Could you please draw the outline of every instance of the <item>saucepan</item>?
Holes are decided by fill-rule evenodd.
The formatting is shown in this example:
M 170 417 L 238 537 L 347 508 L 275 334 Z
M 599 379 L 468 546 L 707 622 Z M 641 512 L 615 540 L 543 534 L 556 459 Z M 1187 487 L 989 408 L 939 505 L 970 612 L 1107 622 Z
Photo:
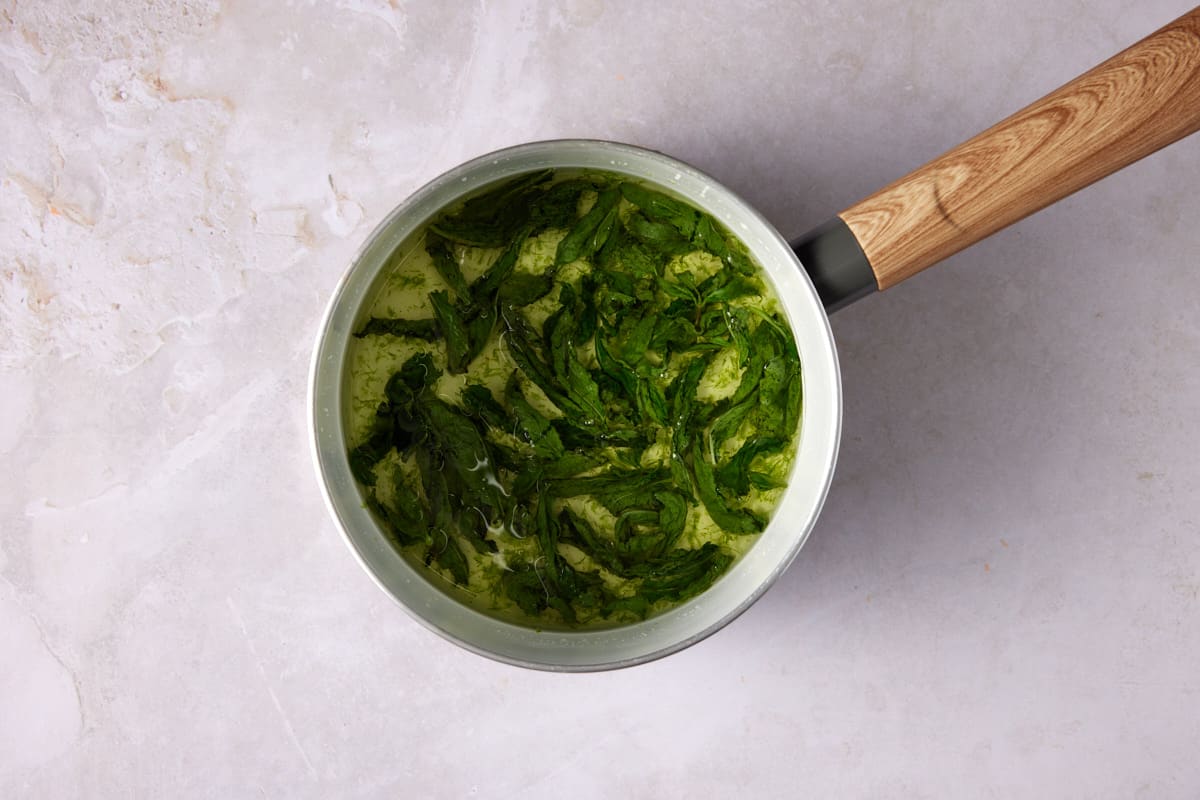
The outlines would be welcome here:
M 314 461 L 327 506 L 355 556 L 379 585 L 424 625 L 473 652 L 517 665 L 560 671 L 586 671 L 630 666 L 679 651 L 723 627 L 751 605 L 788 568 L 812 530 L 829 488 L 837 455 L 841 424 L 841 388 L 837 354 L 826 314 L 870 293 L 886 289 L 1001 229 L 1123 167 L 1200 129 L 1200 11 L 1199 7 L 1049 95 L 852 206 L 800 238 L 789 241 L 748 204 L 703 171 L 658 152 L 608 141 L 564 140 L 523 144 L 475 159 L 432 180 L 387 216 L 370 236 L 335 291 L 319 330 L 310 373 L 309 410 Z M 802 362 L 804 407 L 798 446 L 788 486 L 771 521 L 752 548 L 711 588 L 673 610 L 634 624 L 599 630 L 541 630 L 505 622 L 475 610 L 443 590 L 396 552 L 365 505 L 347 462 L 346 387 L 349 345 L 392 251 L 442 209 L 486 185 L 545 167 L 606 170 L 662 187 L 708 213 L 743 240 L 775 286 L 791 324 Z

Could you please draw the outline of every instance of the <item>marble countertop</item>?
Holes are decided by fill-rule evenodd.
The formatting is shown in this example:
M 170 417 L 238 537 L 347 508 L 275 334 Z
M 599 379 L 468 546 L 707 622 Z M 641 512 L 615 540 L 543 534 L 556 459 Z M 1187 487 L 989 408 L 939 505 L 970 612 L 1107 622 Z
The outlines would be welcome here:
M 550 676 L 493 663 L 449 645 L 408 618 L 358 569 L 324 510 L 310 466 L 303 396 L 315 322 L 353 252 L 387 211 L 429 178 L 470 157 L 525 140 L 572 136 L 610 138 L 663 149 L 721 178 L 793 236 L 1188 10 L 1184 0 L 1076 0 L 655 3 L 592 0 L 455 2 L 0 1 L 0 453 L 7 468 L 0 498 L 0 797 L 998 797 L 1195 797 L 1200 791 L 1200 334 L 1200 136 L 1175 145 L 892 290 L 834 316 L 847 398 L 840 466 L 823 516 L 797 563 L 754 608 L 713 638 L 658 663 L 604 675 Z

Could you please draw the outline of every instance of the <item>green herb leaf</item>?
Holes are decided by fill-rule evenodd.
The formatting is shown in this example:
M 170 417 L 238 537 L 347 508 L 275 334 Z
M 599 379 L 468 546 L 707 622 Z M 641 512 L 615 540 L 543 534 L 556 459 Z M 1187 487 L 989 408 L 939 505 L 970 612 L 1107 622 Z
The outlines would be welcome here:
M 777 453 L 783 450 L 787 443 L 786 439 L 774 437 L 753 437 L 748 439 L 730 460 L 715 470 L 715 477 L 717 484 L 727 487 L 733 496 L 745 496 L 750 490 L 749 470 L 754 460 L 760 456 Z
M 757 295 L 759 291 L 758 287 L 747 278 L 741 276 L 737 276 L 721 285 L 710 290 L 703 298 L 704 303 L 725 303 L 738 298 Z
M 616 516 L 632 508 L 646 508 L 654 505 L 656 492 L 669 489 L 671 485 L 669 472 L 661 469 L 636 470 L 612 469 L 597 475 L 571 478 L 551 482 L 550 487 L 554 496 L 563 498 L 589 495 Z
M 710 587 L 732 562 L 733 557 L 712 542 L 693 550 L 678 549 L 653 566 L 654 571 L 641 584 L 638 593 L 652 603 L 662 600 L 680 601 L 695 596 Z
M 470 416 L 481 421 L 491 428 L 507 432 L 513 427 L 511 416 L 499 403 L 487 387 L 477 384 L 468 384 L 463 389 L 460 395 L 460 399 L 464 411 Z
M 711 446 L 716 453 L 726 440 L 735 436 L 750 412 L 756 408 L 758 403 L 757 396 L 753 394 L 741 402 L 726 409 L 715 418 L 710 431 Z
M 586 519 L 578 515 L 567 506 L 560 513 L 559 519 L 561 540 L 573 544 L 599 566 L 618 575 L 624 574 L 624 567 L 611 540 L 600 536 Z
M 614 187 L 601 192 L 592 208 L 576 223 L 558 245 L 555 261 L 556 265 L 566 264 L 591 255 L 598 251 L 612 231 L 616 208 L 620 195 Z
M 681 456 L 687 451 L 688 443 L 698 434 L 701 420 L 697 418 L 698 401 L 696 395 L 700 380 L 712 359 L 711 354 L 693 357 L 668 389 L 666 395 L 671 404 L 670 421 L 672 428 L 672 441 L 674 452 Z
M 706 458 L 702 442 L 698 439 L 693 445 L 692 454 L 692 467 L 696 482 L 697 494 L 714 522 L 728 533 L 741 535 L 758 533 L 763 529 L 765 522 L 752 512 L 744 509 L 730 508 L 718 492 L 713 466 Z
M 375 465 L 391 451 L 393 446 L 393 433 L 390 415 L 386 415 L 382 422 L 377 418 L 374 431 L 367 441 L 349 451 L 349 463 L 352 474 L 364 486 L 374 486 L 377 480 L 374 470 Z
M 397 480 L 393 489 L 392 501 L 388 503 L 382 502 L 375 492 L 367 496 L 367 504 L 382 522 L 387 533 L 401 546 L 419 543 L 424 539 L 427 523 L 423 506 L 419 497 L 403 481 Z
M 487 496 L 488 476 L 489 451 L 478 430 L 468 417 L 455 408 L 435 397 L 428 397 L 423 405 L 422 412 L 429 425 L 429 434 L 446 460 L 443 468 L 465 486 L 477 488 L 479 495 Z
M 434 365 L 431 355 L 427 352 L 419 352 L 408 358 L 400 368 L 389 379 L 385 387 L 385 397 L 389 405 L 378 410 L 377 417 L 382 413 L 391 413 L 393 417 L 392 424 L 396 422 L 395 414 L 400 411 L 408 412 L 416 398 L 427 388 L 435 384 L 442 372 Z
M 473 305 L 482 306 L 490 305 L 493 298 L 497 296 L 499 289 L 513 273 L 526 237 L 525 233 L 518 233 L 485 272 L 471 284 L 470 289 Z
M 547 273 L 534 274 L 513 272 L 500 286 L 498 292 L 499 301 L 502 306 L 507 305 L 516 307 L 525 306 L 537 301 L 549 293 L 554 285 L 553 277 Z
M 576 219 L 579 202 L 583 192 L 597 187 L 592 181 L 577 179 L 559 182 L 553 185 L 533 202 L 530 220 L 535 234 L 549 228 L 565 229 L 570 227 Z
M 425 248 L 431 259 L 436 270 L 458 297 L 465 297 L 468 292 L 468 287 L 458 262 L 448 246 L 445 239 L 435 234 L 427 234 Z
M 724 259 L 728 251 L 725 237 L 714 220 L 707 215 L 702 215 L 697 222 L 693 240 L 701 247 L 719 258 Z
M 504 572 L 500 580 L 505 595 L 511 600 L 528 616 L 537 616 L 548 607 L 548 593 L 543 581 L 533 566 L 524 566 L 520 568 Z
M 529 189 L 553 179 L 553 169 L 544 169 L 516 177 L 486 192 L 472 198 L 465 203 L 457 216 L 462 219 L 475 221 L 493 219 L 516 206 L 523 205 L 518 201 L 527 195 Z
M 642 213 L 632 213 L 625 219 L 625 227 L 633 237 L 652 250 L 669 256 L 686 254 L 694 249 L 686 237 L 682 235 L 676 227 L 666 223 L 652 221 Z
M 645 619 L 650 609 L 650 602 L 641 593 L 625 597 L 617 597 L 609 599 L 603 607 L 603 614 L 606 618 Z
M 483 350 L 491 339 L 499 315 L 493 307 L 476 308 L 474 316 L 467 321 L 468 349 L 466 356 L 466 362 L 468 366 Z
M 522 438 L 532 446 L 536 455 L 546 459 L 560 459 L 565 455 L 565 449 L 557 433 L 548 420 L 528 402 L 522 393 L 514 375 L 509 379 L 506 391 L 506 399 L 513 411 Z
M 592 339 L 598 329 L 598 314 L 595 300 L 596 284 L 592 276 L 588 275 L 582 278 L 580 282 L 581 302 L 581 307 L 578 318 L 578 324 L 576 332 L 576 342 L 584 343 Z
M 429 341 L 436 341 L 440 335 L 436 321 L 431 319 L 408 320 L 404 319 L 371 317 L 367 322 L 354 336 L 360 338 L 371 335 L 386 335 L 417 338 Z
M 683 497 L 690 502 L 694 502 L 693 484 L 690 473 L 682 457 L 678 454 L 673 452 L 669 462 L 669 469 L 676 488 Z
M 660 553 L 670 550 L 685 530 L 688 512 L 688 503 L 684 496 L 676 492 L 661 492 L 654 495 L 662 507 L 659 513 L 658 521 L 662 538 Z
M 470 246 L 489 248 L 505 246 L 523 226 L 529 226 L 532 199 L 541 193 L 534 187 L 552 178 L 552 171 L 545 170 L 516 178 L 467 201 L 458 213 L 442 216 L 430 225 L 430 231 L 451 241 Z
M 528 323 L 519 312 L 509 306 L 503 314 L 508 334 L 505 341 L 511 357 L 532 382 L 564 413 L 578 416 L 584 425 L 600 425 L 604 423 L 605 412 L 599 397 L 599 388 L 572 348 L 567 346 L 557 354 L 566 364 L 557 364 L 559 374 L 539 355 L 536 340 Z
M 447 354 L 447 367 L 450 372 L 458 374 L 466 371 L 471 348 L 470 337 L 466 324 L 444 291 L 430 292 L 429 299 L 432 305 L 439 329 L 446 342 Z
M 469 583 L 470 570 L 468 561 L 458 542 L 458 537 L 446 533 L 445 540 L 440 548 L 431 548 L 431 554 L 438 565 L 449 571 L 455 583 L 465 586 Z
M 624 390 L 626 399 L 632 400 L 636 395 L 639 378 L 628 366 L 611 354 L 607 341 L 607 337 L 601 332 L 596 335 L 594 342 L 597 362 L 602 372 L 611 378 L 619 386 Z
M 620 185 L 621 194 L 631 203 L 637 206 L 649 220 L 669 226 L 675 230 L 681 240 L 688 241 L 693 237 L 700 214 L 688 205 L 660 192 L 648 189 L 638 184 L 625 182 Z
M 528 322 L 515 308 L 507 307 L 501 312 L 506 329 L 504 341 L 509 354 L 520 369 L 547 397 L 556 406 L 562 411 L 581 415 L 582 411 L 568 396 L 556 379 L 551 368 L 540 355 L 535 336 Z
M 641 419 L 657 425 L 666 425 L 668 421 L 668 407 L 663 391 L 656 382 L 650 379 L 638 377 L 636 391 L 636 406 Z

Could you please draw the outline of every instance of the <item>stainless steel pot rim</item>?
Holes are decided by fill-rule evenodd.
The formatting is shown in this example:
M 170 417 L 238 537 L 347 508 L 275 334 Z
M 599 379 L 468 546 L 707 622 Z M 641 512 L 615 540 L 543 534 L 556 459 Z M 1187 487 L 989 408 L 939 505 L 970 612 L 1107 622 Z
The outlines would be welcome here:
M 656 151 L 604 140 L 564 139 L 523 144 L 479 156 L 436 177 L 391 211 L 366 239 L 337 284 L 318 327 L 309 374 L 308 413 L 312 459 L 325 503 L 350 551 L 375 583 L 422 625 L 467 650 L 512 665 L 543 670 L 577 672 L 624 668 L 673 654 L 715 633 L 750 607 L 790 565 L 805 542 L 828 494 L 840 438 L 842 395 L 836 351 L 830 326 L 811 283 L 784 238 L 751 206 L 701 170 Z M 541 166 L 576 167 L 622 172 L 667 186 L 703 208 L 744 239 L 777 287 L 801 352 L 805 401 L 800 443 L 790 483 L 770 524 L 755 545 L 708 591 L 673 610 L 632 625 L 594 631 L 538 631 L 492 618 L 441 591 L 391 549 L 365 508 L 348 469 L 340 396 L 349 334 L 369 298 L 386 254 L 442 207 L 479 186 Z

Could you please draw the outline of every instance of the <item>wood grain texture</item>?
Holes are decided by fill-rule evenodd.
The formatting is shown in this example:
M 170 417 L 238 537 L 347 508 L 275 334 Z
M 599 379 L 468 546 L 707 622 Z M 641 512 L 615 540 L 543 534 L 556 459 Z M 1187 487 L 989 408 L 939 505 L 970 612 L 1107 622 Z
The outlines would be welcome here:
M 839 214 L 853 232 L 866 254 L 882 291 L 1038 210 L 1200 129 L 1200 6 L 1155 33 L 1045 97 Z

